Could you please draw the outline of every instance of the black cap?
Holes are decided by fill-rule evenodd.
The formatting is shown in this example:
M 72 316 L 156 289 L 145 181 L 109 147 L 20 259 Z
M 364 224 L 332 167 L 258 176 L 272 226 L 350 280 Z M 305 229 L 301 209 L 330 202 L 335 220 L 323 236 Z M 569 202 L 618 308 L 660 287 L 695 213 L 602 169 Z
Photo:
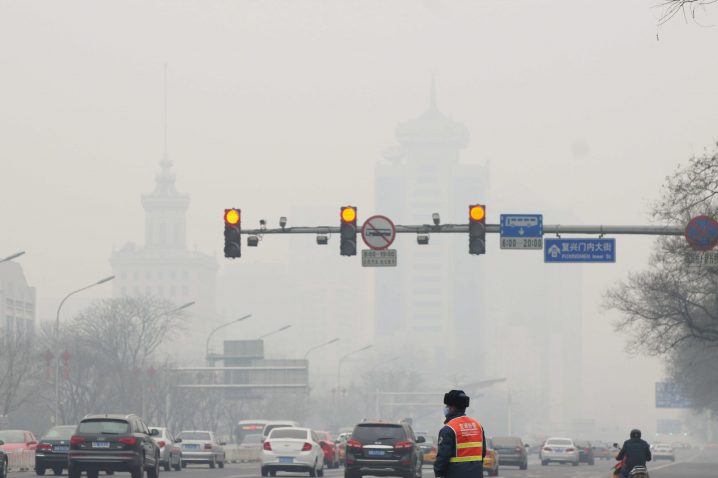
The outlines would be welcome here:
M 444 395 L 444 404 L 448 406 L 452 406 L 461 409 L 465 409 L 469 407 L 470 399 L 463 390 L 452 390 Z
M 641 431 L 637 429 L 633 429 L 630 433 L 630 438 L 641 438 Z

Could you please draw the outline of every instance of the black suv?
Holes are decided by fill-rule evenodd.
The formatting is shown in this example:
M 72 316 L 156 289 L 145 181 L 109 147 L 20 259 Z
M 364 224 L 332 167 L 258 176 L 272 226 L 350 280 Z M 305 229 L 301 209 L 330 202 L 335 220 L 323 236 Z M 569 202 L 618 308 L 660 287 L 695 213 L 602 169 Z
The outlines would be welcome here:
M 416 437 L 410 425 L 405 422 L 400 423 L 380 422 L 365 422 L 357 425 L 352 432 L 351 438 L 346 444 L 345 478 L 359 478 L 364 475 L 387 476 L 398 476 L 404 478 L 421 478 L 423 457 L 419 444 L 426 440 L 422 437 Z
M 89 415 L 83 418 L 70 440 L 70 449 L 68 457 L 68 478 L 80 478 L 82 472 L 86 471 L 88 478 L 97 478 L 99 471 L 111 472 L 120 471 L 129 471 L 132 478 L 142 478 L 146 469 L 148 478 L 158 478 L 160 459 L 159 447 L 152 438 L 153 436 L 143 421 L 137 415 Z

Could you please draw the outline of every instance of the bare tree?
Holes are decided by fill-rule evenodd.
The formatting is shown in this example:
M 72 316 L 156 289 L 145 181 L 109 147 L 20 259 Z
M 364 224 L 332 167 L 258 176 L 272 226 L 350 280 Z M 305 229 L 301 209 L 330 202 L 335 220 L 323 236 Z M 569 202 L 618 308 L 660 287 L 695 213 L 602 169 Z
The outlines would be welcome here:
M 710 406 L 707 384 L 718 389 L 715 380 L 712 385 L 703 383 L 710 375 L 703 376 L 696 363 L 713 363 L 718 359 L 718 270 L 709 268 L 691 268 L 686 265 L 686 257 L 694 252 L 683 237 L 657 238 L 647 269 L 630 275 L 626 281 L 618 284 L 607 292 L 605 305 L 622 313 L 622 318 L 617 324 L 617 329 L 628 333 L 633 350 L 649 354 L 670 356 L 670 372 L 681 384 L 697 406 Z M 690 218 L 700 215 L 715 217 L 718 213 L 718 148 L 691 159 L 666 179 L 660 198 L 654 205 L 652 213 L 654 220 L 666 224 L 686 224 Z
M 0 350 L 0 414 L 7 416 L 34 397 L 42 385 L 41 359 L 31 335 L 24 334 L 3 335 Z
M 696 13 L 708 5 L 718 2 L 718 0 L 665 0 L 659 5 L 666 9 L 665 10 L 659 21 L 659 24 L 663 24 L 667 22 L 675 16 L 682 13 L 685 20 L 689 19 L 696 20 Z

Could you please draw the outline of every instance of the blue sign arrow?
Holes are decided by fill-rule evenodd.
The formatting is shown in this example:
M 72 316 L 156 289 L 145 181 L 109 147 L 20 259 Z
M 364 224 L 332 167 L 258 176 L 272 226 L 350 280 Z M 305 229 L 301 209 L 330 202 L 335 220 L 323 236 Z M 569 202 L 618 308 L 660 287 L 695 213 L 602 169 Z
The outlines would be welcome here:
M 615 239 L 598 239 L 562 238 L 550 239 L 546 238 L 544 246 L 544 262 L 549 263 L 614 263 L 616 260 L 616 244 Z

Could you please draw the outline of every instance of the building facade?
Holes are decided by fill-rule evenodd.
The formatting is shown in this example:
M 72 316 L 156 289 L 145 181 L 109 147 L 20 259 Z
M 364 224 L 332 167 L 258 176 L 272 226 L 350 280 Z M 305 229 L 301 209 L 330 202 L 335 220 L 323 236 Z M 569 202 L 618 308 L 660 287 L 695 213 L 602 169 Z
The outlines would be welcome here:
M 175 186 L 176 180 L 171 161 L 165 159 L 159 162 L 160 171 L 156 178 L 155 190 L 141 199 L 145 214 L 145 235 L 144 244 L 127 243 L 112 253 L 110 261 L 116 279 L 113 283 L 113 296 L 118 297 L 152 295 L 179 305 L 194 301 L 194 305 L 188 311 L 193 318 L 189 326 L 189 335 L 211 327 L 202 324 L 213 323 L 216 317 L 216 280 L 218 265 L 213 257 L 198 251 L 188 249 L 186 215 L 190 202 L 189 196 L 178 192 Z
M 429 363 L 455 364 L 457 370 L 465 369 L 468 380 L 483 375 L 481 356 L 486 349 L 477 343 L 470 347 L 470 337 L 479 337 L 484 318 L 482 303 L 482 257 L 468 254 L 468 236 L 443 234 L 431 235 L 429 245 L 418 245 L 414 237 L 404 234 L 397 239 L 399 268 L 377 271 L 375 281 L 375 334 L 378 342 L 388 349 L 398 342 L 414 358 L 420 358 Z M 488 165 L 461 163 L 460 153 L 468 144 L 469 135 L 465 127 L 442 114 L 437 107 L 434 88 L 428 109 L 416 119 L 399 124 L 396 131 L 398 146 L 389 149 L 377 164 L 375 196 L 376 212 L 387 216 L 400 224 L 430 224 L 434 212 L 439 213 L 443 223 L 467 223 L 469 204 L 488 202 L 489 186 Z M 462 367 L 461 363 L 471 363 L 472 367 Z
M 36 290 L 28 284 L 21 265 L 15 262 L 9 261 L 0 263 L 0 327 L 5 337 L 10 338 L 33 333 L 35 329 L 36 309 Z

